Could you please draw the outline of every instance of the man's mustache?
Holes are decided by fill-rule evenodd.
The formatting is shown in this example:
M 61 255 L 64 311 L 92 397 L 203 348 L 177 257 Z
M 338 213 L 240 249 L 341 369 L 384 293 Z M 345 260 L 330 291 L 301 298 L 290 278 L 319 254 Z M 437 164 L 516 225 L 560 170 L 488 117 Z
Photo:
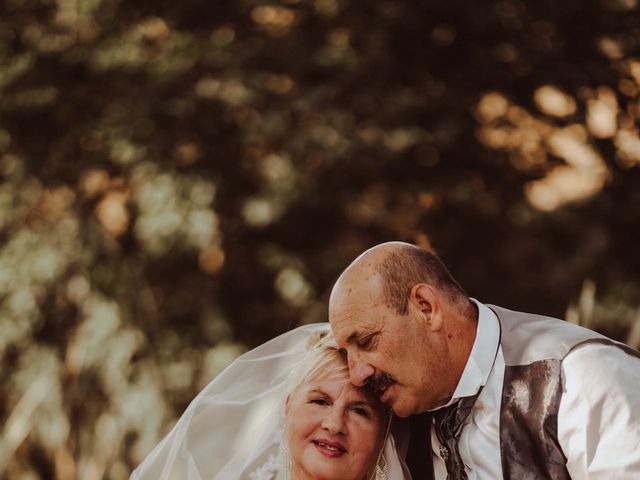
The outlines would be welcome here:
M 366 388 L 377 396 L 396 381 L 387 373 L 381 372 L 382 373 L 375 374 L 371 376 L 366 380 L 365 387 Z

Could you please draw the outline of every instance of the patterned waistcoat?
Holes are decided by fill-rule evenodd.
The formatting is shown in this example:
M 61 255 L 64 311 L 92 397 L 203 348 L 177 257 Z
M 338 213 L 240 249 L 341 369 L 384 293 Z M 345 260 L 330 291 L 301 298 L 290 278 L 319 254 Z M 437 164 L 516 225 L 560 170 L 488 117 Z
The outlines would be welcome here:
M 562 394 L 561 364 L 566 355 L 573 349 L 586 343 L 608 344 L 622 349 L 629 354 L 640 358 L 640 354 L 629 347 L 592 331 L 561 320 L 543 316 L 517 312 L 492 305 L 488 305 L 498 317 L 501 329 L 501 345 L 505 363 L 505 367 L 500 416 L 500 453 L 504 480 L 566 480 L 571 478 L 566 468 L 566 459 L 557 438 L 559 406 Z M 411 439 L 407 456 L 407 461 L 414 480 L 434 479 L 430 437 L 431 415 L 427 413 L 411 417 Z

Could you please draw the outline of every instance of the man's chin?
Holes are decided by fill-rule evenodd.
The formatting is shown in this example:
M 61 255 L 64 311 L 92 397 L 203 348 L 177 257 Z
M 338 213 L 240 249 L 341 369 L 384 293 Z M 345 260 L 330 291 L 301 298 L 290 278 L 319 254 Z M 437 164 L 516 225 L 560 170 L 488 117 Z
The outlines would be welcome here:
M 414 412 L 402 410 L 398 410 L 392 409 L 395 416 L 402 418 L 406 418 L 412 415 L 413 413 Z
M 415 413 L 413 408 L 411 408 L 403 402 L 396 399 L 394 399 L 387 403 L 397 417 L 405 418 Z

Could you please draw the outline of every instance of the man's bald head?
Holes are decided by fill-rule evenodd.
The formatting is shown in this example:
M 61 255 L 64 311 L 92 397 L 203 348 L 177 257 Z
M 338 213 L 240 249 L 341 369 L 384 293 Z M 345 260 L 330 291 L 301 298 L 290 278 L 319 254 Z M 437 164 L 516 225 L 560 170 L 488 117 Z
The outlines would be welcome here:
M 445 265 L 434 253 L 414 245 L 402 242 L 388 242 L 373 247 L 357 257 L 341 275 L 335 285 L 331 296 L 333 301 L 338 293 L 344 289 L 365 289 L 373 293 L 382 294 L 382 301 L 401 315 L 405 315 L 408 310 L 408 299 L 412 288 L 416 285 L 422 283 L 427 284 L 445 294 L 455 303 L 461 302 L 465 307 L 468 303 L 467 295 L 463 289 L 453 277 Z

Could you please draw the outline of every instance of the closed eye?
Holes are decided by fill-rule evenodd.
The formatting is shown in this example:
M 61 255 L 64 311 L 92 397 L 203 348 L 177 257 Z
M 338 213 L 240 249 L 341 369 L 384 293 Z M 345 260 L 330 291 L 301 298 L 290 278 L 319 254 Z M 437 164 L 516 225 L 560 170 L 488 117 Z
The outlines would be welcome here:
M 352 410 L 357 414 L 365 418 L 370 418 L 371 415 L 368 409 L 364 407 L 360 406 L 355 406 Z
M 372 346 L 373 342 L 377 335 L 377 333 L 373 333 L 373 334 L 368 335 L 358 340 L 356 343 L 358 347 L 359 348 L 364 350 L 368 349 Z
M 309 403 L 314 404 L 322 406 L 326 406 L 330 405 L 330 403 L 327 399 L 323 398 L 316 398 L 309 400 L 308 404 Z

